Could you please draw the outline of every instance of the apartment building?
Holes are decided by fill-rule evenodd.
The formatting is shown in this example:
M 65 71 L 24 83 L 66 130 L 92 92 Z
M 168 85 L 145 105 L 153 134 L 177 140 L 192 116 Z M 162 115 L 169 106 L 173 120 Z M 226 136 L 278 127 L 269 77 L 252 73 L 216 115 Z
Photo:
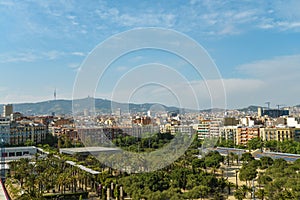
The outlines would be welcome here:
M 42 142 L 46 137 L 47 132 L 47 128 L 44 124 L 38 123 L 34 123 L 33 121 L 27 120 L 23 120 L 18 122 L 14 121 L 11 121 L 9 118 L 5 117 L 1 117 L 0 120 L 0 138 L 5 144 L 14 145 L 24 144 L 25 142 L 29 140 L 36 144 Z
M 238 126 L 222 126 L 224 127 L 220 127 L 220 138 L 223 139 L 227 140 L 231 140 L 235 142 L 236 141 L 237 127 Z
M 31 121 L 24 120 L 26 121 L 15 122 L 11 122 L 10 127 L 10 135 L 8 144 L 15 145 L 23 144 L 28 140 L 34 143 L 35 144 L 37 144 L 43 141 L 46 137 L 47 132 L 47 128 L 44 124 L 38 123 L 34 123 Z
M 295 137 L 295 128 L 289 127 L 264 127 L 266 128 L 261 128 L 260 131 L 261 139 L 264 141 L 277 140 L 275 141 L 293 140 Z
M 248 141 L 254 138 L 256 138 L 260 137 L 260 129 L 261 128 L 253 126 L 255 127 L 239 127 L 237 128 L 236 139 L 236 144 L 239 145 L 247 145 Z
M 6 117 L 0 117 L 0 142 L 5 143 L 9 143 L 10 139 L 10 119 Z

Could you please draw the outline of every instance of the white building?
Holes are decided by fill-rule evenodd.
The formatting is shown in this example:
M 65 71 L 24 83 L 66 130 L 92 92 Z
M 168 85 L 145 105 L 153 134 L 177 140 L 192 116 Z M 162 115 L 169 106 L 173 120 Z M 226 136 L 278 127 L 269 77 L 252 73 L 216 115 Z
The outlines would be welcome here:
M 288 117 L 287 120 L 287 126 L 290 127 L 300 128 L 300 118 Z
M 200 123 L 196 125 L 193 125 L 193 128 L 197 131 L 198 137 L 198 139 L 203 139 L 213 137 L 219 137 L 220 135 L 220 129 L 222 125 L 222 121 L 218 119 L 202 119 L 204 120 L 200 120 Z
M 255 124 L 254 120 L 249 117 L 244 117 L 242 118 L 241 119 L 241 124 L 244 126 L 251 127 L 255 125 Z
M 231 140 L 235 142 L 236 141 L 237 127 L 238 126 L 224 126 L 220 128 L 220 138 L 227 140 Z

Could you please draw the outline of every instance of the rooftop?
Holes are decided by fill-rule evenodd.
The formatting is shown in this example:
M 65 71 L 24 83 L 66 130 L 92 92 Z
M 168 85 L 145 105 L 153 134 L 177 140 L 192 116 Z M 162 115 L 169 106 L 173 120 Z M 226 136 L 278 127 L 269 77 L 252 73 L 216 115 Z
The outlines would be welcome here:
M 122 150 L 118 148 L 106 147 L 79 147 L 77 148 L 61 148 L 60 151 L 61 154 L 67 154 L 72 155 L 77 154 L 75 153 L 87 155 L 91 153 L 97 153 L 110 152 L 114 152 Z

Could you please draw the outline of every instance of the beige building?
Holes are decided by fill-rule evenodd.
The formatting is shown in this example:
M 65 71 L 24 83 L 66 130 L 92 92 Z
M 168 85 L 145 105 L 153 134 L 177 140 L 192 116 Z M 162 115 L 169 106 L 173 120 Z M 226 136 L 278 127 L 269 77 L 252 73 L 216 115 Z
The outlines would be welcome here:
M 204 139 L 210 137 L 210 122 L 212 121 L 208 120 L 201 120 L 199 124 L 197 125 L 196 129 L 198 137 L 198 139 Z
M 220 137 L 221 139 L 225 139 L 227 142 L 227 140 L 231 140 L 235 142 L 236 141 L 237 127 L 238 126 L 224 126 L 220 128 Z
M 260 131 L 261 139 L 264 141 L 277 140 L 275 141 L 293 140 L 295 136 L 295 128 L 287 127 L 267 127 L 265 128 L 261 128 Z
M 4 105 L 3 108 L 3 117 L 10 117 L 11 114 L 13 114 L 13 105 L 11 104 L 6 104 L 8 105 Z
M 47 132 L 47 128 L 45 125 L 38 123 L 32 123 L 32 121 L 27 121 L 23 122 L 13 123 L 10 125 L 10 137 L 8 143 L 9 144 L 18 145 L 23 144 L 27 141 L 31 141 L 35 144 L 37 144 L 43 141 L 46 137 Z

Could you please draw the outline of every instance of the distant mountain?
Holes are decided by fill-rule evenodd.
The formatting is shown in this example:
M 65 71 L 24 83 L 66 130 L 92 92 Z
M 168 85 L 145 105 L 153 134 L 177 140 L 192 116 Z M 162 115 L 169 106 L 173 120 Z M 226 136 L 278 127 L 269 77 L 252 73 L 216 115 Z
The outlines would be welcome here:
M 208 112 L 206 113 L 213 112 L 224 112 L 225 110 L 226 109 L 216 108 L 209 108 L 211 109 L 205 109 L 200 111 L 203 112 Z
M 257 112 L 259 107 L 260 107 L 262 106 L 258 106 L 252 105 L 245 108 L 239 109 L 238 108 L 239 111 L 244 112 Z
M 84 98 L 86 99 L 81 99 L 73 101 L 71 100 L 51 100 L 42 102 L 32 103 L 23 103 L 13 104 L 14 108 L 14 112 L 18 112 L 22 113 L 26 115 L 51 115 L 53 112 L 58 115 L 65 114 L 69 115 L 72 114 L 72 105 L 74 102 L 74 105 L 78 104 L 82 106 L 90 105 L 91 101 L 93 106 L 95 103 L 95 111 L 98 113 L 105 113 L 110 114 L 116 110 L 114 109 L 120 108 L 121 112 L 125 112 L 129 109 L 131 113 L 146 112 L 151 109 L 151 110 L 159 107 L 160 110 L 164 110 L 168 112 L 177 112 L 184 113 L 197 112 L 197 110 L 188 109 L 180 108 L 172 106 L 166 106 L 161 104 L 147 103 L 142 104 L 128 103 L 130 104 L 124 103 L 120 103 L 104 99 L 96 98 L 98 99 L 90 98 Z M 257 112 L 258 106 L 252 105 L 245 108 L 237 109 L 242 112 Z M 201 110 L 199 112 L 224 112 L 224 109 L 214 108 L 209 109 Z M 3 105 L 0 105 L 0 115 L 3 111 Z M 300 107 L 300 105 L 296 105 L 295 107 Z
M 33 103 L 25 103 L 13 104 L 13 108 L 14 112 L 18 112 L 22 113 L 26 115 L 51 115 L 53 111 L 54 112 L 58 114 L 71 114 L 72 112 L 72 101 L 70 100 L 50 100 L 52 101 L 48 101 Z M 3 105 L 1 105 L 0 107 L 1 113 L 3 109 Z
M 98 113 L 105 113 L 109 114 L 115 111 L 114 109 L 120 108 L 123 113 L 129 109 L 131 113 L 146 112 L 155 106 L 159 108 L 168 112 L 192 112 L 195 110 L 186 109 L 182 109 L 175 107 L 171 106 L 167 106 L 159 104 L 149 103 L 140 104 L 128 103 L 130 104 L 124 103 L 120 103 L 104 99 L 85 98 L 85 99 L 74 100 L 74 105 L 80 104 L 80 106 L 84 105 L 91 105 L 90 102 L 95 103 L 95 111 Z M 14 108 L 14 112 L 18 112 L 22 113 L 26 115 L 51 115 L 53 112 L 58 115 L 63 114 L 72 114 L 72 108 L 73 100 L 51 100 L 47 101 L 34 103 L 23 103 L 13 104 Z M 3 113 L 3 105 L 0 105 L 0 112 Z

